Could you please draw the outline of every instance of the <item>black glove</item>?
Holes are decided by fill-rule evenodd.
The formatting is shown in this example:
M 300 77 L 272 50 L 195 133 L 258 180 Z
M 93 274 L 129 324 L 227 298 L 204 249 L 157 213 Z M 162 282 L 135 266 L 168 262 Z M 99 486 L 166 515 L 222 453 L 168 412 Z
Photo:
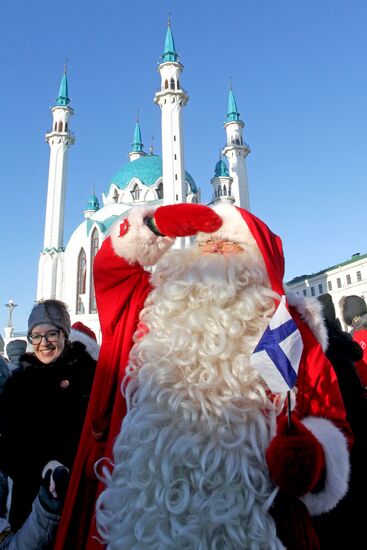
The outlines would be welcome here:
M 39 500 L 43 508 L 47 511 L 56 514 L 60 514 L 64 503 L 69 479 L 69 471 L 65 466 L 61 465 L 52 470 L 50 467 L 44 475 L 38 495 Z

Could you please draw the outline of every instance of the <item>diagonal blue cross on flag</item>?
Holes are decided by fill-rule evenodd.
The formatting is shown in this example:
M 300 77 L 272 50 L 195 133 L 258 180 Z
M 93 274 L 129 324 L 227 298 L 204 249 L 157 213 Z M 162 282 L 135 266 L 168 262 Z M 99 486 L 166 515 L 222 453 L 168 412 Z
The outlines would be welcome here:
M 251 364 L 259 373 L 265 381 L 273 393 L 277 393 L 287 391 L 293 388 L 296 382 L 298 370 L 303 348 L 302 338 L 295 322 L 289 313 L 285 304 L 286 297 L 284 295 L 268 326 L 264 332 L 251 357 Z

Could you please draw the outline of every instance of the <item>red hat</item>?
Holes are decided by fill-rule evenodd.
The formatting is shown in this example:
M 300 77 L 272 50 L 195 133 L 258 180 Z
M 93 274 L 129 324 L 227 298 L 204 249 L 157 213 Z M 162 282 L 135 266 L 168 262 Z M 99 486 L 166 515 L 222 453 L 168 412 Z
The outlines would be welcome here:
M 241 214 L 252 234 L 262 255 L 269 277 L 272 289 L 280 295 L 284 295 L 283 280 L 285 267 L 283 250 L 281 238 L 272 232 L 264 222 L 246 210 L 236 207 Z
M 281 238 L 274 234 L 264 222 L 246 210 L 227 203 L 219 203 L 213 204 L 213 210 L 221 217 L 223 222 L 221 227 L 210 235 L 216 238 L 230 240 L 240 243 L 244 243 L 256 245 L 262 256 L 268 275 L 272 289 L 281 296 L 285 294 L 283 286 L 284 266 L 284 258 Z M 198 240 L 207 240 L 209 237 L 208 233 L 198 233 Z
M 77 322 L 76 322 L 70 327 L 73 329 L 77 331 L 81 332 L 85 334 L 94 340 L 97 341 L 96 335 L 92 329 L 91 329 L 83 323 L 79 321 Z

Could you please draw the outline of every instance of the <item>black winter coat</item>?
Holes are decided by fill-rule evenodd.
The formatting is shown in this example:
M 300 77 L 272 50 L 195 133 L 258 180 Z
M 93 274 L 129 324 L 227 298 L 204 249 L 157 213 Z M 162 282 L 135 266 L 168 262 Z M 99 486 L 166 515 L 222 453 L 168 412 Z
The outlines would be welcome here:
M 365 501 L 367 493 L 367 403 L 362 385 L 355 368 L 355 362 L 361 359 L 363 352 L 359 345 L 353 341 L 350 335 L 331 323 L 326 322 L 329 339 L 327 355 L 335 371 L 346 410 L 346 415 L 354 436 L 354 442 L 351 452 L 351 475 L 348 493 L 342 501 L 328 514 L 314 518 L 320 542 L 320 550 L 344 550 L 348 548 L 356 549 L 365 547 L 365 509 L 361 502 Z
M 21 370 L 15 372 L 5 385 L 3 394 L 0 399 L 0 469 L 13 479 L 13 493 L 10 514 L 10 520 L 13 530 L 19 528 L 31 510 L 32 504 L 40 486 L 42 470 L 49 460 L 58 460 L 70 469 L 73 463 L 82 429 L 94 375 L 96 362 L 86 351 L 84 344 L 78 342 L 68 343 L 61 356 L 53 363 L 44 366 L 33 354 L 27 353 L 20 357 Z

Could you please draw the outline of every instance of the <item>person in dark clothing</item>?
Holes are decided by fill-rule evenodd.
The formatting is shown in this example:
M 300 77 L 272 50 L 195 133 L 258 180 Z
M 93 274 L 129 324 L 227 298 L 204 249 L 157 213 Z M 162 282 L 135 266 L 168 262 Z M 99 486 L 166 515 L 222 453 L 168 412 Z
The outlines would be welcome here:
M 8 362 L 1 356 L 0 357 L 0 396 L 3 391 L 3 389 L 7 381 L 10 376 L 10 371 L 8 366 Z
M 362 359 L 363 351 L 358 343 L 354 341 L 350 334 L 342 330 L 340 320 L 336 318 L 335 309 L 330 294 L 324 294 L 318 298 L 323 307 L 329 342 L 326 354 L 332 365 L 337 376 L 341 394 L 345 405 L 347 419 L 353 432 L 354 442 L 351 451 L 351 469 L 349 490 L 346 496 L 327 517 L 321 516 L 314 518 L 322 550 L 345 550 L 345 548 L 360 548 L 361 541 L 365 539 L 364 527 L 365 513 L 360 503 L 365 500 L 367 493 L 367 403 L 363 386 L 354 364 Z
M 14 339 L 9 342 L 6 347 L 6 353 L 9 360 L 8 367 L 11 372 L 15 369 L 19 367 L 19 360 L 22 354 L 26 352 L 27 344 L 26 340 L 18 339 Z
M 15 371 L 6 384 L 0 400 L 0 470 L 13 479 L 13 487 L 9 518 L 12 530 L 17 531 L 31 512 L 33 502 L 39 489 L 44 465 L 52 460 L 57 460 L 71 470 L 77 449 L 94 376 L 96 362 L 87 351 L 85 345 L 78 341 L 69 342 L 70 320 L 65 304 L 56 300 L 47 300 L 34 305 L 28 321 L 28 339 L 33 347 L 33 353 L 24 353 L 20 359 L 20 369 Z
M 355 295 L 352 295 L 341 298 L 340 305 L 344 322 L 352 329 L 350 333 L 352 336 L 354 341 L 360 345 L 363 351 L 363 357 L 357 362 L 355 366 L 364 387 L 366 398 L 367 396 L 367 305 L 362 297 Z

